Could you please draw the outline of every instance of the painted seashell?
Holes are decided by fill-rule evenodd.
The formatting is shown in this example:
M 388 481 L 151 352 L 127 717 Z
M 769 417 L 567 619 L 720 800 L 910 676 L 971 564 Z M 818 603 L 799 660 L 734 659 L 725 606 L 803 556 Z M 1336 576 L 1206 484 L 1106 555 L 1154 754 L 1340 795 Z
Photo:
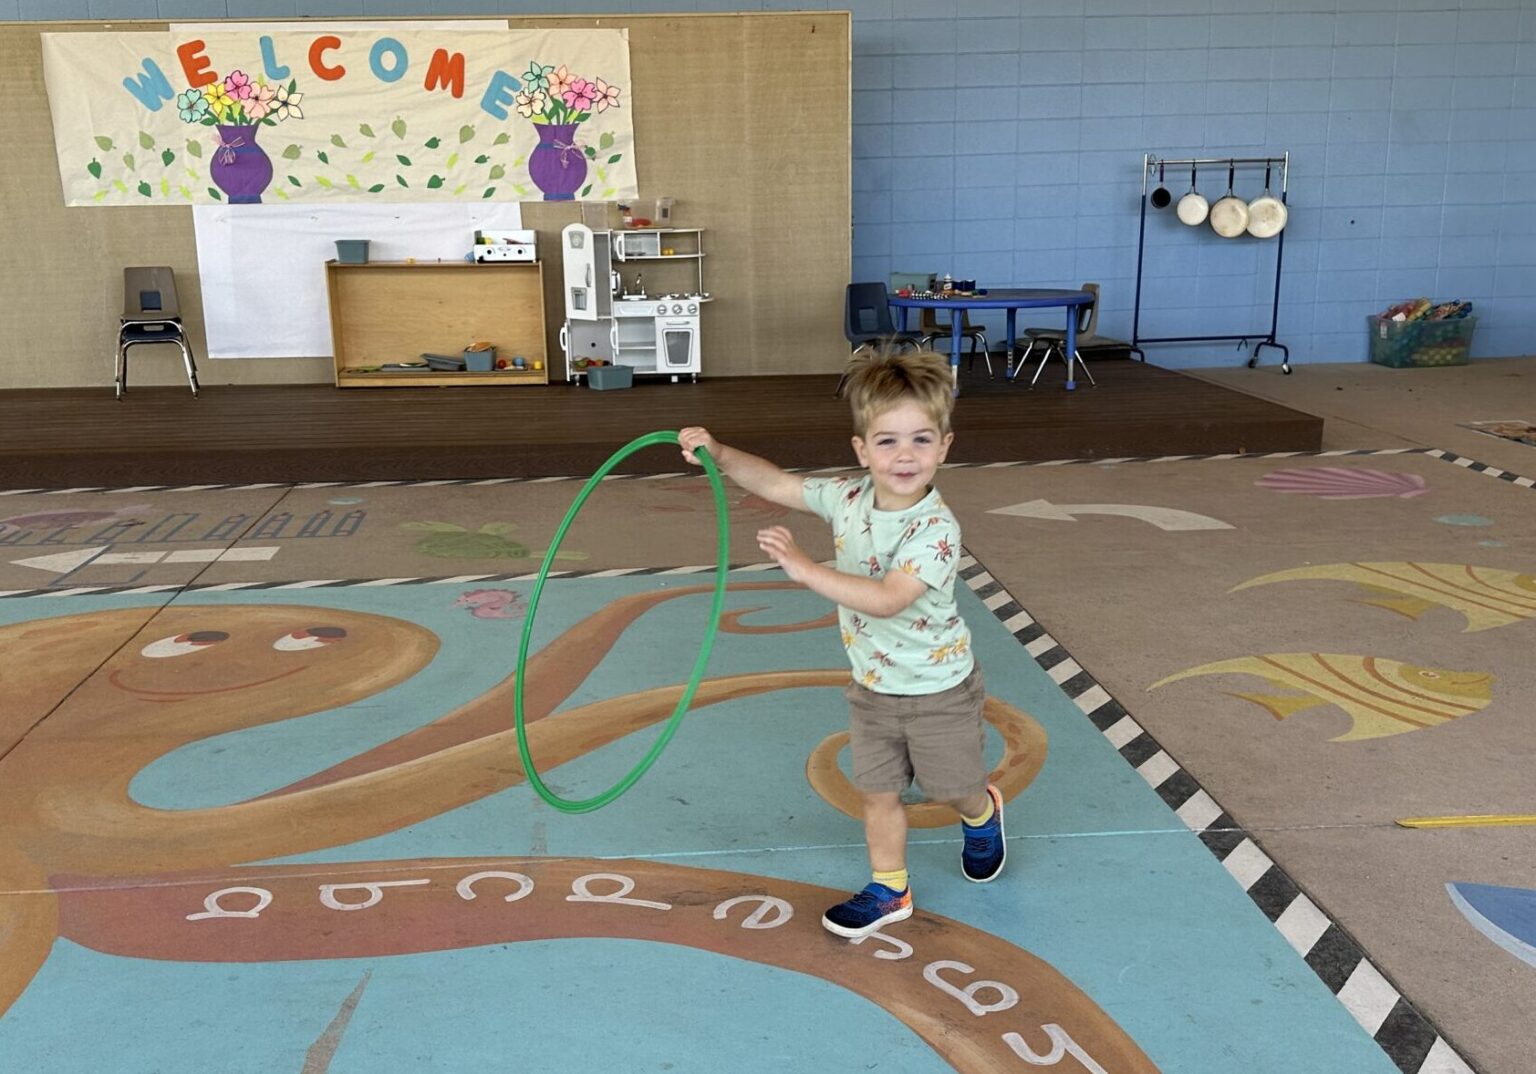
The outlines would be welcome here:
M 1257 487 L 1288 494 L 1309 495 L 1324 499 L 1342 500 L 1385 498 L 1413 498 L 1429 491 L 1426 479 L 1417 474 L 1366 469 L 1331 467 L 1314 467 L 1271 471 L 1254 483 Z

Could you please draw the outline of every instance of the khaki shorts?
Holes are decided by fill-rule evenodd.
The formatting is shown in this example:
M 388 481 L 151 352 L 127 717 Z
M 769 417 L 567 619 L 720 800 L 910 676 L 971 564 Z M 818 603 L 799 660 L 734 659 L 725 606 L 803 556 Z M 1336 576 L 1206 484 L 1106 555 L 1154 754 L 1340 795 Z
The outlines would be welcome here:
M 985 791 L 988 773 L 983 757 L 985 727 L 982 717 L 985 689 L 980 669 L 977 665 L 965 680 L 950 689 L 927 695 L 895 695 L 876 693 L 854 682 L 843 689 L 850 706 L 850 725 L 854 787 L 864 793 L 903 792 L 915 777 L 928 798 L 949 803 L 968 798 Z

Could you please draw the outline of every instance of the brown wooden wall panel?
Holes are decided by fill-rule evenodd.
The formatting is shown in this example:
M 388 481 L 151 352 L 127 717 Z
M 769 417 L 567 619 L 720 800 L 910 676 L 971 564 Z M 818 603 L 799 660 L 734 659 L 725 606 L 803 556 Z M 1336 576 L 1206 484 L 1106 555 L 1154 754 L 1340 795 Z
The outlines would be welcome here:
M 706 228 L 706 286 L 716 297 L 703 320 L 704 376 L 818 373 L 837 367 L 847 352 L 841 333 L 843 289 L 850 275 L 851 220 L 850 16 L 845 12 L 510 18 L 510 26 L 629 28 L 637 163 L 641 193 L 676 197 L 678 226 Z M 0 282 L 8 300 L 0 304 L 0 389 L 109 385 L 123 265 L 165 264 L 175 268 L 188 327 L 200 354 L 205 353 L 191 212 L 183 208 L 65 208 L 62 202 L 42 70 L 41 33 L 77 30 L 165 31 L 167 23 L 0 23 L 0 144 L 7 148 L 0 170 Z M 537 229 L 543 258 L 548 354 L 559 355 L 556 333 L 563 319 L 558 231 L 580 217 L 580 205 L 531 202 L 523 206 L 525 226 Z M 330 359 L 271 358 L 200 360 L 200 378 L 207 384 L 313 383 L 331 380 Z M 139 384 L 177 383 L 177 362 L 138 362 L 134 375 Z

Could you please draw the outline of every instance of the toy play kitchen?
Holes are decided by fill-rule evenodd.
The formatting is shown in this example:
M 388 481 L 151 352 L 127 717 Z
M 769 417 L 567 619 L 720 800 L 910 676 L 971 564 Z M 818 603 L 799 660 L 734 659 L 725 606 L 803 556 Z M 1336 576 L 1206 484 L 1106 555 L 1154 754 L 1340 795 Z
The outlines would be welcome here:
M 700 325 L 703 308 L 712 296 L 704 291 L 702 229 L 639 227 L 605 230 L 575 223 L 562 230 L 565 320 L 559 334 L 569 382 L 583 378 L 591 367 L 626 366 L 636 375 L 668 375 L 674 383 L 685 375 L 696 381 L 701 368 Z M 660 282 L 652 288 L 644 280 L 647 273 Z

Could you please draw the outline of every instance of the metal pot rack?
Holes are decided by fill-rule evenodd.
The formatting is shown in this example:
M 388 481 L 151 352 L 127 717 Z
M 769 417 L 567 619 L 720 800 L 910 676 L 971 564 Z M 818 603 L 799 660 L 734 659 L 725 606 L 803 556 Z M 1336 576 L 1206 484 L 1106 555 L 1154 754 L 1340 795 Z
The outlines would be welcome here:
M 1160 170 L 1189 168 L 1197 169 L 1201 166 L 1224 166 L 1232 173 L 1239 169 L 1265 169 L 1265 188 L 1269 189 L 1273 173 L 1278 170 L 1280 182 L 1279 199 L 1284 204 L 1287 199 L 1289 151 L 1278 157 L 1163 158 L 1149 154 L 1144 154 L 1131 352 L 1140 355 L 1142 362 L 1146 359 L 1141 343 L 1203 342 L 1237 340 L 1244 346 L 1251 340 L 1257 340 L 1247 362 L 1249 368 L 1257 367 L 1261 348 L 1273 347 L 1282 353 L 1282 373 L 1291 374 L 1288 347 L 1277 342 L 1278 314 L 1286 228 L 1277 236 L 1274 290 L 1270 324 L 1267 334 L 1258 332 L 1238 335 L 1211 335 L 1168 337 L 1141 336 L 1139 331 L 1145 246 L 1149 180 Z

